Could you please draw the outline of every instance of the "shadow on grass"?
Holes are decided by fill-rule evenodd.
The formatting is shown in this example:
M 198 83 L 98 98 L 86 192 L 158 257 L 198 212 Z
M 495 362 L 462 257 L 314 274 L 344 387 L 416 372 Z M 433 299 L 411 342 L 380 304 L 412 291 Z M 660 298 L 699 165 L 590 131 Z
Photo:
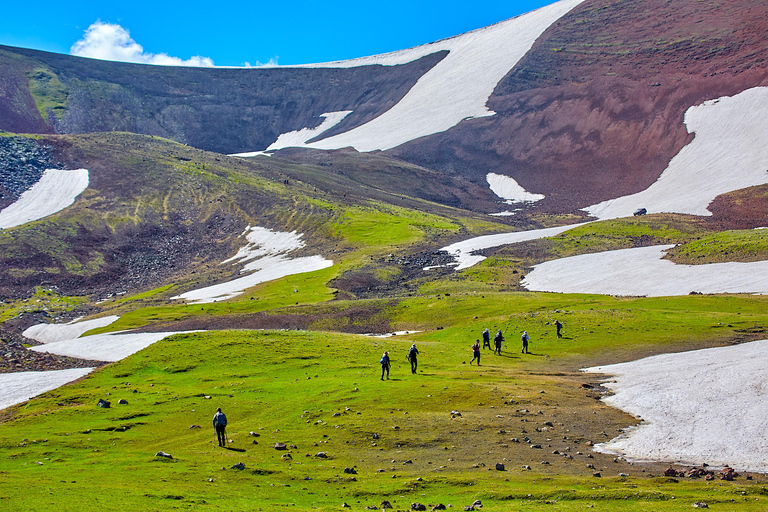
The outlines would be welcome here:
M 241 448 L 225 447 L 226 450 L 238 452 L 245 452 L 246 450 Z

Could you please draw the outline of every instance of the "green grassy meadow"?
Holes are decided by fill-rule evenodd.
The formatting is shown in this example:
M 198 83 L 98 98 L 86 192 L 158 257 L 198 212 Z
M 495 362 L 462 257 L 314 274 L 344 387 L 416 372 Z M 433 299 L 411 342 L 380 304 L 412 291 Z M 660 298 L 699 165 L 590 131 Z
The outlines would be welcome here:
M 88 334 L 127 330 L 206 330 L 175 335 L 81 380 L 0 412 L 0 510 L 340 510 L 345 502 L 354 510 L 375 509 L 386 499 L 398 510 L 409 510 L 415 502 L 461 510 L 480 499 L 484 510 L 547 511 L 594 509 L 604 511 L 682 511 L 703 500 L 714 510 L 768 510 L 768 479 L 763 475 L 728 481 L 663 477 L 667 463 L 633 463 L 612 455 L 593 452 L 592 445 L 612 439 L 640 421 L 603 403 L 599 376 L 581 373 L 580 368 L 632 360 L 650 355 L 765 339 L 768 322 L 768 297 L 741 295 L 698 295 L 654 298 L 524 292 L 518 283 L 532 265 L 558 257 L 657 244 L 677 245 L 670 257 L 680 263 L 765 260 L 766 231 L 722 231 L 698 217 L 658 215 L 590 223 L 557 236 L 485 251 L 488 259 L 469 269 L 423 271 L 419 259 L 456 240 L 511 229 L 482 215 L 351 183 L 333 173 L 314 179 L 322 170 L 276 159 L 237 160 L 158 139 L 124 134 L 95 134 L 62 139 L 74 159 L 101 171 L 77 203 L 57 215 L 1 233 L 3 254 L 51 261 L 40 269 L 22 257 L 7 264 L 6 282 L 42 276 L 61 285 L 36 286 L 28 295 L 0 301 L 0 322 L 19 327 L 30 317 L 62 322 L 79 315 L 120 315 L 119 321 Z M 296 254 L 322 254 L 335 262 L 332 267 L 259 284 L 232 300 L 189 305 L 170 297 L 233 277 L 239 269 L 218 265 L 244 244 L 237 236 L 247 224 L 303 233 L 307 245 Z M 118 275 L 110 256 L 117 246 L 140 247 L 179 236 L 197 248 L 162 253 L 159 266 L 185 252 L 200 252 L 173 271 L 127 286 L 127 293 L 67 293 L 66 286 Z M 484 329 L 505 331 L 506 341 L 501 356 L 484 350 L 480 366 L 470 365 L 470 346 Z M 229 417 L 227 448 L 218 448 L 210 421 L 219 406 Z M 544 216 L 524 220 L 525 225 L 547 226 L 576 220 L 575 216 Z M 419 373 L 412 375 L 405 356 L 412 342 L 421 350 Z M 381 381 L 379 358 L 386 349 L 394 361 L 390 380 Z M 531 335 L 531 355 L 519 353 L 521 331 Z M 410 331 L 405 336 L 378 338 L 352 333 Z M 152 250 L 128 254 L 149 261 L 146 272 L 155 270 Z M 41 107 L 55 113 L 55 82 Z M 554 320 L 564 323 L 563 338 L 556 338 Z M 79 246 L 86 233 L 93 242 L 88 252 Z M 112 401 L 111 409 L 98 408 L 99 398 Z
M 745 340 L 763 333 L 768 320 L 766 298 L 697 296 L 655 299 L 543 294 L 476 294 L 459 292 L 405 299 L 387 311 L 398 328 L 422 331 L 393 339 L 314 331 L 219 331 L 176 335 L 74 383 L 7 410 L 0 431 L 0 503 L 32 510 L 79 510 L 256 509 L 337 510 L 345 502 L 358 511 L 386 499 L 403 511 L 413 502 L 465 506 L 480 498 L 486 510 L 689 510 L 695 501 L 706 501 L 712 509 L 764 510 L 767 498 L 764 477 L 728 482 L 664 478 L 661 464 L 635 464 L 591 451 L 587 443 L 608 440 L 638 421 L 597 401 L 601 394 L 581 384 L 595 385 L 597 377 L 579 373 L 580 367 L 630 359 L 655 352 L 684 350 Z M 507 342 L 501 357 L 484 350 L 481 366 L 468 365 L 471 343 L 484 327 L 505 329 Z M 217 406 L 229 417 L 227 449 L 217 447 L 210 421 Z M 420 371 L 413 376 L 404 355 L 412 342 L 420 349 Z M 390 381 L 381 381 L 378 360 L 385 349 L 394 360 Z M 531 333 L 531 355 L 518 354 L 518 331 Z M 564 324 L 564 339 L 556 338 L 551 322 L 558 317 Z M 110 410 L 95 407 L 100 397 L 113 402 Z M 159 450 L 171 454 L 173 460 L 154 456 Z M 288 450 L 275 450 L 274 443 L 286 443 Z

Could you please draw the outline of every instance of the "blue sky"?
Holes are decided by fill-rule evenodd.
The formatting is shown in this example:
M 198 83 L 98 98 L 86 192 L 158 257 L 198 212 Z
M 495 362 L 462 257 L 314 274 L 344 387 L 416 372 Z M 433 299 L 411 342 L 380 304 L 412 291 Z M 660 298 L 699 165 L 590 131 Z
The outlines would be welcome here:
M 448 37 L 498 22 L 554 2 L 550 0 L 501 1 L 493 0 L 455 1 L 443 0 L 370 2 L 341 0 L 324 2 L 297 0 L 291 2 L 233 1 L 219 3 L 133 0 L 127 2 L 38 0 L 32 4 L 5 1 L 0 18 L 0 44 L 67 53 L 76 42 L 84 38 L 86 29 L 99 20 L 103 27 L 119 27 L 130 33 L 130 39 L 142 47 L 131 46 L 131 51 L 142 51 L 142 56 L 163 54 L 185 60 L 198 56 L 210 59 L 216 66 L 236 66 L 274 62 L 284 65 L 340 60 L 398 50 Z M 104 44 L 105 39 L 90 38 L 89 44 Z

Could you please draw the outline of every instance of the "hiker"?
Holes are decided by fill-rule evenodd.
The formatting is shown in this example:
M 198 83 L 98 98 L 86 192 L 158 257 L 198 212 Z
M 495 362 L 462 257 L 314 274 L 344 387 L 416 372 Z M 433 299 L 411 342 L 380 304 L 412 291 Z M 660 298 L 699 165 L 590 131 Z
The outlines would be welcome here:
M 217 408 L 217 411 L 214 416 L 212 423 L 216 433 L 219 446 L 226 446 L 226 431 L 227 419 L 221 408 Z
M 419 352 L 415 344 L 412 344 L 408 352 L 407 357 L 410 362 L 411 366 L 412 374 L 417 374 L 417 356 Z
M 483 349 L 487 348 L 486 347 L 490 349 L 491 348 L 490 343 L 490 336 L 489 331 L 486 327 L 482 333 L 483 345 Z
M 557 336 L 558 338 L 562 338 L 561 330 L 563 326 L 563 324 L 558 320 L 556 320 L 555 323 L 556 330 L 557 332 Z
M 494 354 L 499 354 L 500 356 L 501 352 L 502 343 L 504 339 L 501 329 L 500 331 L 499 329 L 494 338 L 494 346 L 495 344 Z
M 389 380 L 390 363 L 390 359 L 387 351 L 385 351 L 380 361 L 382 369 L 381 379 L 383 382 L 385 371 L 387 380 Z
M 528 353 L 528 344 L 530 340 L 529 336 L 527 332 L 528 331 L 524 331 L 521 337 L 522 343 L 522 348 L 521 353 Z
M 477 341 L 471 346 L 471 348 L 473 352 L 473 356 L 469 364 L 470 364 L 470 366 L 475 359 L 477 360 L 477 364 L 479 367 L 480 363 L 480 354 L 481 356 L 480 348 L 480 344 L 479 340 L 475 340 Z

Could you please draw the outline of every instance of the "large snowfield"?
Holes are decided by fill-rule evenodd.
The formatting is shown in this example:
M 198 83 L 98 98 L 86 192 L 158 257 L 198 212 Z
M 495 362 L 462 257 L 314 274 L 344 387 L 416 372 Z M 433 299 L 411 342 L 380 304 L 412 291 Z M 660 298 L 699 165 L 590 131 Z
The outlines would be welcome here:
M 359 127 L 323 140 L 301 145 L 318 149 L 339 149 L 350 146 L 362 152 L 390 149 L 421 137 L 445 131 L 468 119 L 495 115 L 485 105 L 496 86 L 529 50 L 538 37 L 552 24 L 584 0 L 562 0 L 537 10 L 497 24 L 437 42 L 398 52 L 347 61 L 312 65 L 308 67 L 352 67 L 377 64 L 384 65 L 403 64 L 446 49 L 449 54 L 421 77 L 406 95 L 388 111 Z
M 623 410 L 643 420 L 639 427 L 620 437 L 596 446 L 597 451 L 622 455 L 631 460 L 649 460 L 730 466 L 738 470 L 768 472 L 768 359 L 768 339 L 732 346 L 653 356 L 632 362 L 589 368 L 584 371 L 613 376 L 603 385 L 615 393 L 604 399 L 605 403 Z
M 756 87 L 730 97 L 722 97 L 688 108 L 684 120 L 689 132 L 695 134 L 695 139 L 675 156 L 655 183 L 642 192 L 610 200 L 585 208 L 590 215 L 603 219 L 631 216 L 634 210 L 643 206 L 650 213 L 669 212 L 707 216 L 712 214 L 706 208 L 717 195 L 749 187 L 768 183 L 768 146 L 765 142 L 765 135 L 768 131 L 768 87 Z
M 528 290 L 567 293 L 587 293 L 628 296 L 665 296 L 686 295 L 692 292 L 709 293 L 739 293 L 768 294 L 768 261 L 762 261 L 746 263 L 734 262 L 697 265 L 683 265 L 664 259 L 665 252 L 672 245 L 635 248 L 581 255 L 549 261 L 534 266 L 520 284 Z
M 73 204 L 75 200 L 89 185 L 89 173 L 87 169 L 69 170 L 61 170 L 47 169 L 39 181 L 21 195 L 17 201 L 0 211 L 0 228 L 9 229 L 33 221 L 41 219 L 58 212 Z

